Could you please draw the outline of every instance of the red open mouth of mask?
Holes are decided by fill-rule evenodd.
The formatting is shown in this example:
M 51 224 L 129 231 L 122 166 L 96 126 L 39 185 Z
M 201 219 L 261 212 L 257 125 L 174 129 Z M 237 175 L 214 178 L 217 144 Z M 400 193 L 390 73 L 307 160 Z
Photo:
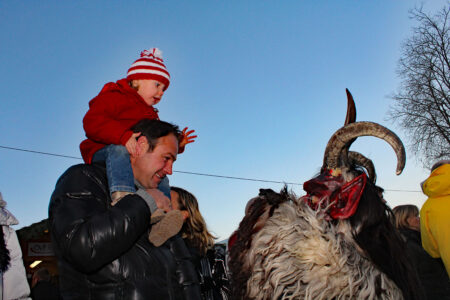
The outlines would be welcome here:
M 363 173 L 352 180 L 346 183 L 342 175 L 336 176 L 331 175 L 331 170 L 327 170 L 316 177 L 304 183 L 303 187 L 307 194 L 301 198 L 313 209 L 316 210 L 320 208 L 325 209 L 332 219 L 346 219 L 350 217 L 355 213 L 367 180 L 367 175 Z

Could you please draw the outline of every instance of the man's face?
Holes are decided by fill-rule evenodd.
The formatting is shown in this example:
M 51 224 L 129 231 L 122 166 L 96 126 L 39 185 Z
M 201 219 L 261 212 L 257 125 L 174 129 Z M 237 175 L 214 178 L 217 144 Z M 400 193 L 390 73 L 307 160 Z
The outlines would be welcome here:
M 138 142 L 138 146 L 141 147 L 141 154 L 136 157 L 132 157 L 131 161 L 134 177 L 147 189 L 156 188 L 162 179 L 167 175 L 172 175 L 172 168 L 173 164 L 176 159 L 178 151 L 178 139 L 172 134 L 159 138 L 152 152 L 148 152 L 149 146 L 144 137 L 145 142 L 143 143 Z

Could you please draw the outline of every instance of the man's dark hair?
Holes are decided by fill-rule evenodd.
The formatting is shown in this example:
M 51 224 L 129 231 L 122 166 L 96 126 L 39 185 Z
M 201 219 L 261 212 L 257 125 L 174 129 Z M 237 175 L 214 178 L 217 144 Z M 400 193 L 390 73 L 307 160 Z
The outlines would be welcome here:
M 134 132 L 140 132 L 141 136 L 145 136 L 147 138 L 149 145 L 149 151 L 153 151 L 154 147 L 156 146 L 157 140 L 161 137 L 168 136 L 166 135 L 172 134 L 179 140 L 181 133 L 178 126 L 159 120 L 143 119 L 140 121 L 130 129 Z

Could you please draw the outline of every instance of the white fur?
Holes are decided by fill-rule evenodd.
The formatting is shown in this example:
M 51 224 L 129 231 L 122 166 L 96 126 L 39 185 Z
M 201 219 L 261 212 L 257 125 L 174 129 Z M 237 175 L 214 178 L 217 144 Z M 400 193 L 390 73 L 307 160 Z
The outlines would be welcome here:
M 263 229 L 254 236 L 252 244 L 247 255 L 245 266 L 251 268 L 251 275 L 247 283 L 247 296 L 251 299 L 376 299 L 376 280 L 384 291 L 378 299 L 403 299 L 401 291 L 386 275 L 379 270 L 362 254 L 351 236 L 351 229 L 348 221 L 342 221 L 336 226 L 325 220 L 322 213 L 314 211 L 302 202 L 295 204 L 286 202 L 274 211 L 274 215 L 268 220 Z

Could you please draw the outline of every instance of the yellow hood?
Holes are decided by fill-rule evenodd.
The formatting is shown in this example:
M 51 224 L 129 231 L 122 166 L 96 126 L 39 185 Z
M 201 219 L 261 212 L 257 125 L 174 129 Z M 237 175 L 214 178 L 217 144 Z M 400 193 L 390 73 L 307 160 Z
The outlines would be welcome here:
M 444 164 L 434 170 L 426 180 L 423 185 L 423 192 L 429 197 L 438 197 L 446 195 L 450 195 L 450 164 Z

